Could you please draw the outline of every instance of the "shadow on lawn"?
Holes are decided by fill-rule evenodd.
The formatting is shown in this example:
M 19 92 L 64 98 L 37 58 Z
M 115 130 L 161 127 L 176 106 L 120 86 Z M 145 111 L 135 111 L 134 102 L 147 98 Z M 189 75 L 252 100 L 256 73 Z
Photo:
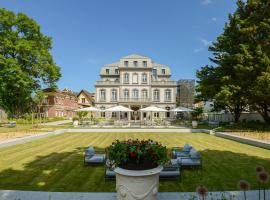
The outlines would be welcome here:
M 0 189 L 29 190 L 54 191 L 85 191 L 98 192 L 105 191 L 110 192 L 115 191 L 115 182 L 111 181 L 109 182 L 104 180 L 104 166 L 90 166 L 85 167 L 83 161 L 83 153 L 85 148 L 78 148 L 73 151 L 67 152 L 52 153 L 45 156 L 37 156 L 34 161 L 24 164 L 22 170 L 16 170 L 9 168 L 0 172 Z M 270 159 L 264 159 L 257 157 L 227 151 L 207 150 L 202 151 L 203 163 L 203 167 L 202 171 L 198 170 L 183 170 L 182 181 L 160 181 L 160 191 L 194 191 L 199 184 L 205 184 L 210 191 L 237 190 L 237 183 L 240 179 L 244 179 L 250 182 L 253 190 L 257 187 L 255 168 L 257 164 L 264 166 L 269 173 L 270 165 Z M 17 160 L 18 164 L 22 161 Z

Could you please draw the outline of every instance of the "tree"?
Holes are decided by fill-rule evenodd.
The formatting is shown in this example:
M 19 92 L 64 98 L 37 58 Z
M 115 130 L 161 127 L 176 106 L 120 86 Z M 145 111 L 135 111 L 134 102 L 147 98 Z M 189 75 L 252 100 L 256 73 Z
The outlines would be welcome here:
M 196 73 L 199 80 L 199 85 L 198 90 L 203 98 L 207 98 L 214 99 L 218 104 L 223 105 L 227 108 L 234 114 L 235 120 L 237 122 L 242 111 L 247 108 L 257 110 L 264 118 L 266 122 L 270 122 L 269 110 L 270 108 L 270 102 L 267 89 L 269 89 L 269 82 L 270 52 L 270 0 L 248 0 L 248 1 L 238 0 L 237 2 L 238 8 L 233 14 L 229 15 L 229 21 L 225 24 L 224 31 L 209 48 L 213 55 L 210 60 L 216 65 L 210 68 L 206 66 Z M 215 78 L 215 83 L 210 79 Z M 216 86 L 210 86 L 210 84 L 216 84 Z
M 51 38 L 41 34 L 39 25 L 32 19 L 22 13 L 15 14 L 12 12 L 2 8 L 0 8 L 0 102 L 2 107 L 11 114 L 18 117 L 27 112 L 30 111 L 33 100 L 33 96 L 32 94 L 41 89 L 42 86 L 46 86 L 54 88 L 56 87 L 56 83 L 61 76 L 60 69 L 54 62 L 50 51 L 52 47 L 52 43 Z

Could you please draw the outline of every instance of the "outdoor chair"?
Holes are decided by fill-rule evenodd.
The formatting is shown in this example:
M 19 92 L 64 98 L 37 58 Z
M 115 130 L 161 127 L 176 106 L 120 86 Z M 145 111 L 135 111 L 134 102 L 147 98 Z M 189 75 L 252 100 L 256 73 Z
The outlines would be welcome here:
M 200 168 L 201 170 L 202 166 L 202 161 L 201 156 L 199 152 L 193 148 L 190 151 L 190 156 L 188 157 L 179 157 L 177 158 L 182 168 Z
M 170 162 L 163 165 L 163 169 L 160 174 L 160 176 L 159 174 L 160 179 L 180 179 L 181 181 L 181 170 L 178 159 L 172 159 L 169 161 Z
M 173 159 L 180 157 L 189 157 L 190 155 L 190 151 L 192 148 L 193 147 L 188 144 L 185 144 L 183 148 L 175 147 L 172 148 L 172 158 L 175 158 Z
M 105 161 L 105 154 L 95 154 L 95 149 L 91 146 L 90 146 L 85 150 L 84 159 L 84 165 L 96 165 L 103 164 Z

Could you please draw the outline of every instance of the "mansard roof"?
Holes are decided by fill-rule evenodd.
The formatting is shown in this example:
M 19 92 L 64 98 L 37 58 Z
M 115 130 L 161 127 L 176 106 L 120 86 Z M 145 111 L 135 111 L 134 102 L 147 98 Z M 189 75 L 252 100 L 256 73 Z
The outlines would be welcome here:
M 130 54 L 132 55 L 125 56 L 120 59 L 149 59 L 149 57 L 144 56 L 136 54 Z

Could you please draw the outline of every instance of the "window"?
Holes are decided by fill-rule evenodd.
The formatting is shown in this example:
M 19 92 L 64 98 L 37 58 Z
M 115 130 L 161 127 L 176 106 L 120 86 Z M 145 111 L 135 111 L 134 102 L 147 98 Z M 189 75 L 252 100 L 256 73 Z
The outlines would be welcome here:
M 101 112 L 101 117 L 105 118 L 103 117 L 105 117 L 105 112 Z
M 132 83 L 134 84 L 138 84 L 138 74 L 136 73 L 135 72 L 132 76 Z
M 106 69 L 106 74 L 109 74 L 109 69 Z
M 124 66 L 127 67 L 128 67 L 128 61 L 124 61 Z
M 133 64 L 136 68 L 138 65 L 138 61 L 133 61 Z
M 85 98 L 81 98 L 81 102 L 84 103 L 85 103 Z
M 143 83 L 147 83 L 147 75 L 148 74 L 144 73 L 142 75 L 142 81 Z
M 115 69 L 115 74 L 119 74 L 119 69 Z
M 171 90 L 167 89 L 166 91 L 165 89 L 165 101 L 171 101 Z
M 134 89 L 133 92 L 133 96 L 131 96 L 135 99 L 138 99 L 139 95 L 138 89 Z
M 160 97 L 159 90 L 155 89 L 157 90 L 154 90 L 154 101 L 159 101 Z
M 162 74 L 165 75 L 166 73 L 165 69 L 162 69 Z
M 155 112 L 154 114 L 155 115 L 153 116 L 158 118 L 159 116 L 159 112 Z
M 157 76 L 157 69 L 153 69 L 152 72 L 154 77 L 156 78 Z
M 112 112 L 112 117 L 115 118 L 116 118 L 116 112 Z
M 147 67 L 147 61 L 143 61 L 143 67 Z
M 124 91 L 124 98 L 127 99 L 129 98 L 129 91 L 130 90 L 126 89 Z
M 111 92 L 111 101 L 117 101 L 117 90 L 116 89 L 112 89 Z
M 142 97 L 143 99 L 147 99 L 148 97 L 148 91 L 145 89 L 143 89 L 142 92 Z
M 129 82 L 129 75 L 130 74 L 126 73 L 124 75 L 124 82 L 127 83 Z
M 101 89 L 100 92 L 100 100 L 102 101 L 106 101 L 106 91 L 103 89 Z

